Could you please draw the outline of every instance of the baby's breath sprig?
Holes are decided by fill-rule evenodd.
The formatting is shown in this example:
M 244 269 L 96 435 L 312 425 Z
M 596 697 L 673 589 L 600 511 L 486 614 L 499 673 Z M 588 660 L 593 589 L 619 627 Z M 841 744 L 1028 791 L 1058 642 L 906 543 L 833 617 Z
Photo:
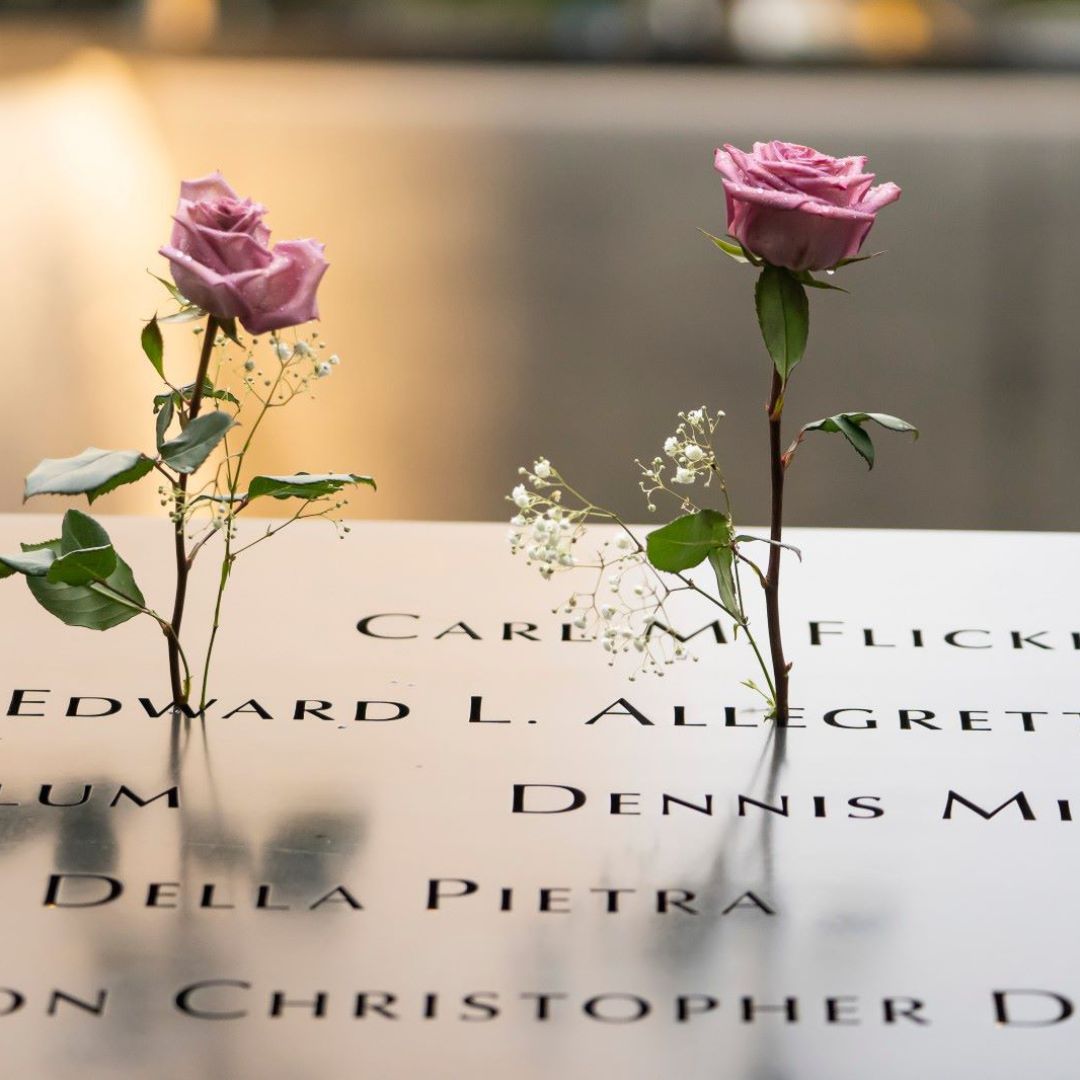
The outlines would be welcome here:
M 714 596 L 677 567 L 667 566 L 650 541 L 672 526 L 641 538 L 618 514 L 585 498 L 545 456 L 518 470 L 521 478 L 508 497 L 514 509 L 507 538 L 513 554 L 522 553 L 547 581 L 558 573 L 577 570 L 591 575 L 591 586 L 576 590 L 553 613 L 569 616 L 572 625 L 588 637 L 599 641 L 612 666 L 622 654 L 637 659 L 630 679 L 642 673 L 661 675 L 673 664 L 688 659 L 697 660 L 673 631 L 666 604 L 674 594 L 689 591 L 703 596 L 726 612 L 745 633 L 761 667 L 769 693 L 748 682 L 772 704 L 772 681 L 742 607 L 739 561 L 754 565 L 739 553 L 731 524 L 730 500 L 712 440 L 724 413 L 701 408 L 679 414 L 679 426 L 648 466 L 636 461 L 642 475 L 640 486 L 651 512 L 656 510 L 654 498 L 659 492 L 676 498 L 684 515 L 708 515 L 714 511 L 700 511 L 686 493 L 671 489 L 664 471 L 673 466 L 672 483 L 689 486 L 699 481 L 704 489 L 715 484 L 723 498 L 724 543 L 712 542 L 714 552 L 726 549 L 731 587 L 727 595 L 722 587 Z M 604 539 L 588 557 L 580 555 L 590 523 L 615 525 L 621 533 L 615 539 Z M 728 579 L 718 573 L 718 586 Z
M 291 342 L 279 331 L 271 332 L 265 342 L 262 363 L 258 358 L 259 338 L 244 339 L 238 334 L 231 339 L 243 352 L 240 379 L 240 400 L 234 397 L 236 426 L 226 431 L 222 440 L 224 453 L 214 473 L 196 497 L 192 510 L 209 515 L 201 530 L 188 533 L 195 542 L 188 557 L 192 558 L 215 534 L 223 536 L 224 549 L 211 629 L 203 667 L 200 708 L 206 708 L 209 673 L 220 624 L 224 594 L 237 558 L 300 520 L 328 520 L 342 540 L 350 530 L 341 514 L 349 500 L 338 496 L 343 485 L 332 481 L 325 490 L 306 493 L 296 510 L 279 523 L 267 525 L 258 537 L 240 545 L 236 520 L 251 502 L 252 495 L 241 490 L 245 462 L 258 429 L 271 411 L 281 409 L 304 396 L 313 397 L 313 384 L 329 377 L 341 363 L 337 353 L 322 361 L 318 353 L 327 347 L 316 332 L 304 337 L 293 332 Z M 235 357 L 223 346 L 213 380 L 219 386 L 229 383 Z M 253 413 L 246 425 L 239 423 L 246 409 Z M 239 443 L 231 437 L 235 430 L 241 433 Z M 226 348 L 231 342 L 225 338 L 222 343 Z
M 636 656 L 638 666 L 630 678 L 643 671 L 663 675 L 665 666 L 687 657 L 687 650 L 664 627 L 667 622 L 664 606 L 672 591 L 649 565 L 641 542 L 617 514 L 584 498 L 546 458 L 541 457 L 529 468 L 518 469 L 522 480 L 507 498 L 515 508 L 507 538 L 513 554 L 523 553 L 528 565 L 534 565 L 547 581 L 560 571 L 577 570 L 591 574 L 592 588 L 576 590 L 553 613 L 563 613 L 584 636 L 599 641 L 612 666 L 620 653 Z M 590 555 L 582 556 L 579 550 L 590 522 L 616 524 L 624 533 L 614 540 L 604 540 Z
M 692 513 L 699 509 L 687 491 L 675 491 L 669 484 L 664 471 L 673 467 L 669 483 L 688 488 L 701 479 L 704 487 L 708 487 L 715 481 L 727 501 L 727 487 L 718 465 L 712 439 L 725 414 L 721 409 L 712 414 L 705 406 L 696 409 L 678 413 L 679 423 L 674 434 L 667 437 L 663 444 L 663 456 L 657 455 L 647 464 L 635 459 L 642 475 L 639 485 L 646 499 L 648 512 L 654 513 L 657 509 L 654 497 L 657 493 L 666 494 L 678 501 L 683 513 Z

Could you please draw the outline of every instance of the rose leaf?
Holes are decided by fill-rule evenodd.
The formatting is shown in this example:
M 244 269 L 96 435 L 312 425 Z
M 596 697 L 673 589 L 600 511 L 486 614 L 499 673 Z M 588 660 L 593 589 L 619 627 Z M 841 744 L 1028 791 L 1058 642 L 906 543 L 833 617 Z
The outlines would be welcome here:
M 919 432 L 915 426 L 904 420 L 887 414 L 860 412 L 847 412 L 833 415 L 808 424 L 801 429 L 797 442 L 801 440 L 805 433 L 819 430 L 828 433 L 840 433 L 865 460 L 869 468 L 873 467 L 875 455 L 874 447 L 870 436 L 863 426 L 870 420 L 888 430 L 901 433 L 910 432 L 917 440 Z
M 782 380 L 785 384 L 793 370 L 803 357 L 807 343 L 809 324 L 809 306 L 803 285 L 791 271 L 770 264 L 763 268 L 755 287 L 755 300 L 759 324 L 766 347 Z
M 141 333 L 141 343 L 143 351 L 160 377 L 164 380 L 163 353 L 163 338 L 155 315 L 144 327 Z
M 248 500 L 263 496 L 269 496 L 276 499 L 299 498 L 311 501 L 337 493 L 345 487 L 363 484 L 376 488 L 373 477 L 354 474 L 317 474 L 299 473 L 294 475 L 282 476 L 259 475 L 253 478 L 249 485 Z
M 188 474 L 199 468 L 235 422 L 234 417 L 223 411 L 213 411 L 192 420 L 178 436 L 160 445 L 160 452 L 163 462 L 179 473 Z
M 86 494 L 90 502 L 115 488 L 141 479 L 153 466 L 153 460 L 140 452 L 131 450 L 113 451 L 90 447 L 74 457 L 62 459 L 43 459 L 25 479 L 24 501 L 39 494 L 60 494 L 65 495 Z

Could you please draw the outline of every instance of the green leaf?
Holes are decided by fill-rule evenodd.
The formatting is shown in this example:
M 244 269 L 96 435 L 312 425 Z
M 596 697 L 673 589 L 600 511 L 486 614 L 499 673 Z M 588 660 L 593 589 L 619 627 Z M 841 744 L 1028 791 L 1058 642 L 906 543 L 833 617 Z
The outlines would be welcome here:
M 781 379 L 786 383 L 793 369 L 803 357 L 807 342 L 809 323 L 809 307 L 804 287 L 794 274 L 788 270 L 766 264 L 756 283 L 755 298 L 758 319 L 764 341 Z
M 796 275 L 799 282 L 805 286 L 825 290 L 839 291 L 847 294 L 849 290 L 822 280 L 816 279 L 810 271 L 800 271 Z
M 172 324 L 185 323 L 205 318 L 207 313 L 198 306 L 189 304 L 184 306 L 178 311 L 159 320 L 159 324 L 163 325 L 168 324 Z
M 98 523 L 76 511 L 69 511 L 64 520 L 64 535 L 58 540 L 33 547 L 43 560 L 52 554 L 48 573 L 72 554 L 86 554 L 97 549 L 64 549 L 69 545 L 91 538 L 104 539 L 115 560 L 114 567 L 102 583 L 93 582 L 75 584 L 36 575 L 27 577 L 28 587 L 40 605 L 67 625 L 104 630 L 124 622 L 145 610 L 145 600 L 134 580 L 130 567 L 114 552 L 107 533 Z M 72 576 L 76 576 L 77 559 L 69 563 Z M 68 519 L 71 514 L 78 514 L 78 518 Z
M 154 412 L 157 413 L 170 400 L 175 408 L 181 403 L 181 394 L 184 402 L 190 402 L 195 385 L 194 381 L 181 387 L 179 393 L 175 391 L 167 391 L 154 396 Z M 202 398 L 210 398 L 227 402 L 239 406 L 239 399 L 228 390 L 216 388 L 210 378 L 204 378 Z
M 32 550 L 26 550 L 21 554 L 0 556 L 0 563 L 4 567 L 0 577 L 7 577 L 17 572 L 29 576 L 44 576 L 56 558 L 55 552 L 48 548 L 36 548 Z
M 189 301 L 185 298 L 175 284 L 147 270 L 147 273 L 167 289 L 173 299 L 182 306 L 192 306 Z
M 177 436 L 161 445 L 160 450 L 163 461 L 179 473 L 190 473 L 199 468 L 235 422 L 233 417 L 224 411 L 215 411 L 197 417 Z
M 218 327 L 223 334 L 237 345 L 242 345 L 237 330 L 235 317 L 227 319 L 218 319 Z
M 160 377 L 164 380 L 163 353 L 163 338 L 155 315 L 144 327 L 141 334 L 141 343 L 143 350 Z
M 25 543 L 20 544 L 21 554 L 8 556 L 0 556 L 0 579 L 19 573 L 34 576 L 42 576 L 55 558 L 55 554 L 50 547 L 60 541 L 46 541 L 31 544 Z
M 263 496 L 268 496 L 278 499 L 297 498 L 313 500 L 334 494 L 346 486 L 364 484 L 376 488 L 373 477 L 354 474 L 309 474 L 304 472 L 287 476 L 276 476 L 262 475 L 254 477 L 249 484 L 248 495 L 249 500 Z
M 115 550 L 111 545 L 79 550 L 58 557 L 49 567 L 45 579 L 50 582 L 60 582 L 70 585 L 86 585 L 91 582 L 105 580 L 115 571 L 117 564 L 117 556 Z
M 862 427 L 845 416 L 839 414 L 835 421 L 839 431 L 856 451 L 866 460 L 869 468 L 873 468 L 874 456 L 874 449 L 872 441 L 869 435 Z
M 847 412 L 833 415 L 808 424 L 802 428 L 798 441 L 800 441 L 804 433 L 819 430 L 829 433 L 840 433 L 866 461 L 870 469 L 874 465 L 874 448 L 870 435 L 863 429 L 866 422 L 871 421 L 891 431 L 905 433 L 910 431 L 917 440 L 919 432 L 915 426 L 904 420 L 887 414 L 860 412 Z
M 51 582 L 61 582 L 71 585 L 85 585 L 93 581 L 107 579 L 117 567 L 117 556 L 106 531 L 97 521 L 78 510 L 70 509 L 64 516 L 58 557 L 48 566 L 47 580 Z
M 152 459 L 137 451 L 111 451 L 90 447 L 77 456 L 63 459 L 44 459 L 25 479 L 24 502 L 31 497 L 42 494 L 86 494 L 91 503 L 98 497 L 118 487 L 141 479 L 153 466 Z
M 751 259 L 741 244 L 733 240 L 721 238 L 701 229 L 702 234 L 722 251 L 737 262 L 750 265 Z
M 156 444 L 160 450 L 176 412 L 182 403 L 190 402 L 195 384 L 191 383 L 180 388 L 179 392 L 170 390 L 156 395 L 153 400 L 154 412 L 156 416 Z M 216 388 L 210 378 L 205 378 L 203 386 L 203 398 L 223 401 L 239 406 L 240 402 L 230 391 Z
M 658 570 L 676 573 L 697 566 L 714 552 L 731 545 L 732 537 L 731 521 L 724 514 L 711 510 L 704 510 L 694 514 L 683 516 L 648 534 L 646 540 L 646 552 L 650 563 Z
M 732 538 L 735 544 L 750 542 L 759 542 L 774 546 L 791 551 L 795 554 L 800 562 L 802 562 L 802 553 L 800 548 L 790 544 L 774 541 L 766 537 L 759 537 L 746 534 L 741 534 Z
M 744 617 L 739 601 L 734 574 L 734 551 L 729 542 L 727 546 L 713 549 L 709 552 L 708 559 L 716 578 L 720 600 L 726 611 L 741 622 Z
M 166 439 L 168 429 L 172 422 L 175 410 L 172 394 L 155 396 L 155 411 L 157 415 L 155 426 L 156 444 L 159 450 Z M 164 397 L 164 401 L 159 401 L 159 397 Z
M 59 553 L 66 554 L 85 549 L 106 546 L 111 544 L 108 533 L 95 519 L 76 509 L 70 509 L 65 513 L 62 523 Z
M 204 400 L 209 398 L 223 401 L 239 406 L 239 400 L 229 390 L 216 388 L 208 377 L 204 380 L 202 396 Z M 181 388 L 185 401 L 190 401 L 196 384 L 190 383 Z
M 23 553 L 55 549 L 61 542 L 61 538 L 31 543 L 24 542 L 20 543 L 20 548 Z
M 844 266 L 869 260 L 886 253 L 882 250 L 866 255 L 857 256 L 841 259 L 836 265 L 836 269 Z

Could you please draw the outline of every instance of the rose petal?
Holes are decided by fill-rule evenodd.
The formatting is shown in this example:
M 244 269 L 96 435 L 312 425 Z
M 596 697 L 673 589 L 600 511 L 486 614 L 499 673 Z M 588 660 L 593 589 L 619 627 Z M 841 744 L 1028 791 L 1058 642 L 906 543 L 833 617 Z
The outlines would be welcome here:
M 175 220 L 181 234 L 180 243 L 173 245 L 209 267 L 223 274 L 264 268 L 270 265 L 272 258 L 270 250 L 260 244 L 251 236 L 242 232 L 230 232 L 193 225 L 178 215 Z
M 868 160 L 866 156 L 854 156 L 836 159 L 837 164 L 843 166 L 843 171 L 845 175 L 854 176 L 862 173 L 865 171 Z
M 318 317 L 316 291 L 328 264 L 323 255 L 324 245 L 314 240 L 282 241 L 273 248 L 273 261 L 268 267 L 237 282 L 237 290 L 246 309 L 239 317 L 245 328 L 254 334 L 296 325 Z
M 865 212 L 860 208 L 838 206 L 809 195 L 772 190 L 766 190 L 725 181 L 724 188 L 736 200 L 768 208 L 782 210 L 798 210 L 809 216 L 841 219 L 847 221 L 874 222 L 873 214 Z
M 875 187 L 871 188 L 861 202 L 859 209 L 872 213 L 876 212 L 885 206 L 899 199 L 901 192 L 901 188 L 893 182 L 887 182 Z
M 204 235 L 204 229 L 191 219 L 192 205 L 182 202 L 173 218 L 174 224 L 170 241 L 170 245 L 216 272 L 223 274 L 230 272 L 233 268 L 228 265 L 213 244 Z
M 803 165 L 788 162 L 773 167 L 778 175 L 785 176 L 790 185 L 796 190 L 839 206 L 861 209 L 859 204 L 875 178 L 875 174 L 853 175 L 838 175 L 826 174 Z
M 727 143 L 725 148 L 739 173 L 734 179 L 739 182 L 754 186 L 790 191 L 799 190 L 784 179 L 778 166 L 765 164 Z
M 743 237 L 744 244 L 753 252 L 773 265 L 785 267 L 794 271 L 827 269 L 857 252 L 873 223 L 873 219 L 865 220 L 807 214 L 798 209 L 778 209 L 736 201 L 735 235 Z
M 242 299 L 238 294 L 236 286 L 238 275 L 226 277 L 209 268 L 187 253 L 171 246 L 163 246 L 158 252 L 169 260 L 174 281 L 184 297 L 207 312 L 220 318 L 244 317 L 245 311 Z
M 238 198 L 236 194 L 218 170 L 204 177 L 180 182 L 180 199 L 195 202 L 200 202 L 222 197 Z
M 798 271 L 831 268 L 844 258 L 856 255 L 874 222 L 877 210 L 898 198 L 901 190 L 892 182 L 874 187 L 875 174 L 866 172 L 867 159 L 860 155 L 836 158 L 801 144 L 773 140 L 767 143 L 755 142 L 751 154 L 729 144 L 715 154 L 715 166 L 723 177 L 729 231 L 746 249 L 773 264 Z
M 714 154 L 714 168 L 721 173 L 722 176 L 735 182 L 739 182 L 742 175 L 730 153 L 726 148 L 717 148 Z

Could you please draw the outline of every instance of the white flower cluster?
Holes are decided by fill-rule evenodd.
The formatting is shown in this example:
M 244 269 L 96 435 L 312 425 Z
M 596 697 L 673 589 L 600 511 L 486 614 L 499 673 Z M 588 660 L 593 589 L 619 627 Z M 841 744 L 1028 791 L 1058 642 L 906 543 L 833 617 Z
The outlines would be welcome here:
M 597 578 L 594 592 L 573 594 L 563 611 L 567 615 L 576 612 L 572 625 L 598 640 L 605 651 L 610 654 L 609 666 L 613 666 L 620 653 L 638 658 L 638 670 L 629 677 L 633 681 L 638 673 L 664 674 L 664 668 L 689 656 L 685 647 L 662 628 L 667 622 L 663 607 L 669 591 L 650 566 L 640 544 L 627 536 L 616 541 L 604 543 L 597 554 Z
M 310 341 L 302 339 L 289 343 L 273 332 L 269 338 L 269 347 L 275 362 L 268 371 L 261 370 L 251 349 L 243 363 L 244 382 L 249 390 L 254 390 L 257 385 L 271 389 L 271 396 L 276 405 L 283 404 L 310 388 L 312 381 L 326 378 L 341 361 L 337 354 L 330 355 L 326 360 L 321 360 L 318 351 L 326 349 L 326 344 L 312 334 Z M 252 345 L 258 344 L 258 339 L 252 339 Z
M 295 360 L 307 360 L 312 362 L 313 366 L 312 374 L 319 379 L 324 378 L 332 374 L 333 368 L 340 364 L 340 357 L 336 354 L 331 355 L 326 361 L 318 361 L 316 352 L 307 341 L 302 339 L 291 345 L 279 338 L 271 338 L 272 347 L 278 359 L 284 366 Z M 325 342 L 318 341 L 318 349 L 325 349 Z
M 625 536 L 603 542 L 592 560 L 578 558 L 575 552 L 590 519 L 621 524 L 614 514 L 589 503 L 574 491 L 546 458 L 538 458 L 531 468 L 518 470 L 524 481 L 515 486 L 508 498 L 515 508 L 508 537 L 512 553 L 524 552 L 530 565 L 536 564 L 542 577 L 549 580 L 555 572 L 575 568 L 594 571 L 593 590 L 574 592 L 560 610 L 584 639 L 597 639 L 613 663 L 621 653 L 639 658 L 638 671 L 662 673 L 664 667 L 687 656 L 686 648 L 656 623 L 666 624 L 668 619 L 660 617 L 669 591 L 645 557 L 644 546 L 627 530 Z
M 508 539 L 513 553 L 524 550 L 529 564 L 537 564 L 541 575 L 549 579 L 557 569 L 571 568 L 576 564 L 572 548 L 582 535 L 591 506 L 571 507 L 563 505 L 563 493 L 561 477 L 546 458 L 538 458 L 531 471 L 522 467 L 518 473 L 527 479 L 515 487 L 508 498 L 518 510 L 511 519 Z
M 704 407 L 679 413 L 680 422 L 674 434 L 666 438 L 663 444 L 663 456 L 657 455 L 647 464 L 637 461 L 643 475 L 639 485 L 647 500 L 649 512 L 654 512 L 656 508 L 653 497 L 656 492 L 665 491 L 679 499 L 686 512 L 694 508 L 688 495 L 673 491 L 669 486 L 664 472 L 673 466 L 674 471 L 670 476 L 670 483 L 685 486 L 693 485 L 699 478 L 704 477 L 704 486 L 708 487 L 719 472 L 712 442 L 712 437 L 725 413 L 719 410 L 714 414 Z

